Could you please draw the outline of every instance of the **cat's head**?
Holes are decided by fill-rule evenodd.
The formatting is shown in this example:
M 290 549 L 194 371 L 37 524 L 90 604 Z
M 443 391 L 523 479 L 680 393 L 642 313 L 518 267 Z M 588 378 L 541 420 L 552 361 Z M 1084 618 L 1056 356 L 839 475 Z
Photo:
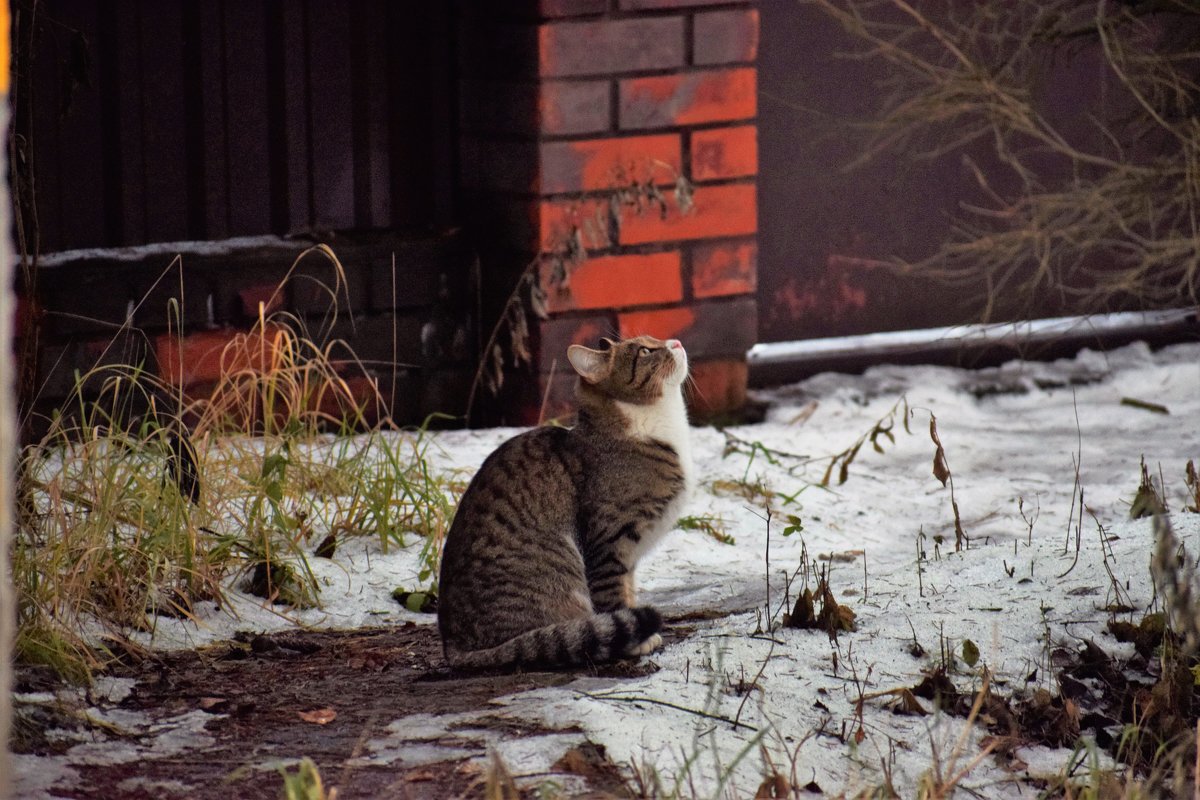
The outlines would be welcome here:
M 687 376 L 688 366 L 686 353 L 681 343 L 674 339 L 664 341 L 648 336 L 639 336 L 617 342 L 609 339 L 602 339 L 598 350 L 575 344 L 568 348 L 568 359 L 581 378 L 581 386 L 621 401 L 636 404 L 647 404 L 655 402 L 669 392 L 677 392 Z

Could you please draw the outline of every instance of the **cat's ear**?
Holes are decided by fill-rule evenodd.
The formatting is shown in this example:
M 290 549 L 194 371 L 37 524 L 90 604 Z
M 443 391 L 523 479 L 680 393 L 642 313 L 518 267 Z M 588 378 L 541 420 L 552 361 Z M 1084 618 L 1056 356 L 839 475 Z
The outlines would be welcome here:
M 580 345 L 571 345 L 568 349 L 567 353 L 569 361 L 578 374 L 586 381 L 593 384 L 603 379 L 608 374 L 609 359 L 606 353 L 588 348 Z

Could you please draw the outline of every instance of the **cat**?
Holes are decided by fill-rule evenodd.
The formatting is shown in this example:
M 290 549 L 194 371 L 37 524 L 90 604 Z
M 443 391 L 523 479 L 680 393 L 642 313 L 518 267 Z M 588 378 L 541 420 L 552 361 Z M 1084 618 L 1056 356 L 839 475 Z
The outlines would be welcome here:
M 577 374 L 578 413 L 575 428 L 539 427 L 506 441 L 485 460 L 464 494 L 445 542 L 439 581 L 438 621 L 446 660 L 455 668 L 568 667 L 648 654 L 661 646 L 661 616 L 653 607 L 636 605 L 634 570 L 639 559 L 673 527 L 693 483 L 688 423 L 682 388 L 688 372 L 687 354 L 679 341 L 640 336 L 617 342 L 604 338 L 598 350 L 573 344 L 566 355 Z

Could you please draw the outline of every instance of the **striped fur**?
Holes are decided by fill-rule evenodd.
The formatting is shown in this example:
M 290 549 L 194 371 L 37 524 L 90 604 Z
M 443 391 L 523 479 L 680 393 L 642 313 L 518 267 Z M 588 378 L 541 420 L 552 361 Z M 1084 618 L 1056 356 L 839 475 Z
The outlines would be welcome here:
M 439 624 L 447 660 L 453 667 L 480 668 L 517 666 L 566 667 L 644 654 L 659 646 L 661 619 L 653 608 L 636 606 L 633 575 L 638 558 L 673 525 L 691 482 L 690 453 L 681 387 L 687 371 L 686 355 L 679 343 L 639 337 L 593 350 L 574 346 L 567 355 L 580 376 L 578 424 L 572 429 L 534 428 L 504 443 L 485 461 L 465 492 L 446 540 L 440 577 Z
M 450 665 L 457 668 L 474 669 L 508 665 L 553 668 L 605 661 L 623 656 L 656 634 L 661 629 L 662 621 L 658 612 L 650 607 L 640 607 L 583 617 L 526 632 L 506 641 L 495 647 L 465 652 L 447 644 L 445 654 Z

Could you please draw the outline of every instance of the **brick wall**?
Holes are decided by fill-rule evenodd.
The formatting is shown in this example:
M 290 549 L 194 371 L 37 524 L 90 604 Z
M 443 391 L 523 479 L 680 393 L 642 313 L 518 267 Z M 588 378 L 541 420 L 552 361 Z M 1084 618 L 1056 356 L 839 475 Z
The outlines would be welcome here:
M 43 433 L 49 413 L 71 394 L 78 373 L 117 364 L 140 365 L 192 397 L 205 397 L 225 369 L 253 366 L 224 353 L 226 346 L 253 329 L 261 301 L 268 311 L 285 311 L 303 324 L 316 345 L 327 350 L 352 392 L 365 402 L 378 390 L 398 424 L 418 424 L 434 412 L 461 414 L 474 372 L 474 255 L 458 230 L 417 235 L 388 232 L 343 234 L 330 242 L 346 272 L 337 295 L 337 317 L 332 319 L 330 290 L 339 284 L 330 264 L 320 254 L 309 254 L 284 281 L 295 259 L 309 245 L 281 239 L 255 246 L 230 246 L 183 254 L 176 269 L 171 253 L 149 253 L 132 260 L 128 254 L 83 252 L 73 259 L 58 258 L 39 269 L 37 300 L 26 308 L 40 317 L 36 373 L 25 380 L 28 408 L 35 412 L 25 436 L 35 438 Z M 95 394 L 107 372 L 85 382 L 84 394 Z M 179 316 L 168 311 L 173 303 Z
M 562 286 L 551 263 L 543 262 L 540 276 L 550 315 L 536 330 L 538 381 L 504 398 L 506 422 L 531 422 L 561 413 L 569 406 L 573 381 L 563 354 L 571 342 L 594 344 L 600 335 L 645 333 L 682 339 L 690 354 L 696 384 L 692 404 L 695 415 L 705 416 L 737 409 L 745 399 L 745 351 L 756 341 L 757 115 L 756 68 L 758 12 L 751 3 L 674 0 L 542 0 L 499 11 L 463 8 L 462 187 L 484 262 L 486 296 L 504 297 L 532 253 L 560 251 L 577 228 L 587 255 Z M 636 183 L 658 185 L 668 207 L 611 213 L 608 197 L 614 187 Z M 693 186 L 692 207 L 681 212 L 673 191 L 679 175 Z

